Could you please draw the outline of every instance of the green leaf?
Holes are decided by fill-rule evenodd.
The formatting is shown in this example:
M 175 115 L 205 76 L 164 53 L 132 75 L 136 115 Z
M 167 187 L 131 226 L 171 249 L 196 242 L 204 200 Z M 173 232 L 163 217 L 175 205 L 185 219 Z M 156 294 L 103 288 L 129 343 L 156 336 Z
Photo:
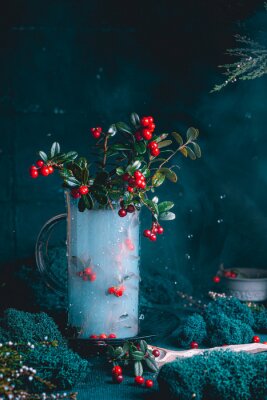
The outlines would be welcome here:
M 183 140 L 182 136 L 178 133 L 177 132 L 173 132 L 172 135 L 180 146 L 183 144 Z
M 187 153 L 190 158 L 190 159 L 195 160 L 196 158 L 196 156 L 193 150 L 188 146 L 185 148 L 187 149 Z
M 138 154 L 142 154 L 146 153 L 147 148 L 146 147 L 145 143 L 141 141 L 140 142 L 136 142 L 134 145 L 134 148 L 137 153 Z
M 161 173 L 158 171 L 157 171 L 152 178 L 152 185 L 156 187 L 160 186 L 164 181 L 165 179 L 165 175 Z
M 51 157 L 53 157 L 58 154 L 60 153 L 60 146 L 58 142 L 54 142 L 52 145 L 51 150 Z
M 143 202 L 150 208 L 154 215 L 158 215 L 159 213 L 158 207 L 157 204 L 152 201 L 148 199 L 143 200 Z
M 153 164 L 157 162 L 162 162 L 166 160 L 163 158 L 153 158 L 150 162 L 150 164 Z
M 108 130 L 109 135 L 112 137 L 117 133 L 117 128 L 115 124 L 112 124 Z
M 68 152 L 66 155 L 66 161 L 69 161 L 67 162 L 75 160 L 78 156 L 78 153 L 74 151 L 70 151 L 72 152 Z
M 195 154 L 199 159 L 201 156 L 201 149 L 199 145 L 197 143 L 193 142 L 191 143 L 194 149 Z
M 146 341 L 144 340 L 140 340 L 139 345 L 140 343 L 140 349 L 145 353 L 147 350 L 147 346 L 148 348 Z
M 174 183 L 176 183 L 178 179 L 178 178 L 175 172 L 172 170 L 168 168 L 161 168 L 160 167 L 159 172 L 162 174 L 169 180 Z
M 141 165 L 141 161 L 137 160 L 136 159 L 133 163 L 128 165 L 126 169 L 126 172 L 130 173 L 128 174 L 133 174 L 133 172 L 139 169 Z
M 165 140 L 158 143 L 158 148 L 161 148 L 166 147 L 172 144 L 172 141 L 170 140 Z
M 69 177 L 64 181 L 68 184 L 66 185 L 69 185 L 71 187 L 80 186 L 80 183 L 75 177 L 71 176 Z
M 150 171 L 146 166 L 144 167 L 140 170 L 146 179 L 147 178 L 150 176 Z
M 188 141 L 192 141 L 196 139 L 197 139 L 198 135 L 199 135 L 199 131 L 195 128 L 194 127 L 190 127 L 187 131 L 186 136 Z
M 123 350 L 121 346 L 120 346 L 116 348 L 115 348 L 114 352 L 114 356 L 117 357 L 123 354 Z
M 86 184 L 87 184 L 89 176 L 89 173 L 87 168 L 84 168 L 82 171 L 82 182 Z
M 108 203 L 108 199 L 106 191 L 104 187 L 99 185 L 97 185 L 93 184 L 95 185 L 91 188 L 92 192 L 93 195 L 98 203 L 102 205 L 106 205 Z
M 131 355 L 134 361 L 139 361 L 143 360 L 144 356 L 144 353 L 142 351 L 136 350 L 134 351 L 132 351 Z
M 131 112 L 130 119 L 131 123 L 133 124 L 136 129 L 140 124 L 140 119 L 137 113 L 133 112 L 132 114 Z
M 168 221 L 169 220 L 174 220 L 176 216 L 175 215 L 173 212 L 171 212 L 167 211 L 169 212 L 164 212 L 159 215 L 159 219 L 162 220 Z
M 144 360 L 146 363 L 149 369 L 150 369 L 155 372 L 157 372 L 159 368 L 158 367 L 155 360 L 151 358 L 145 358 Z
M 168 211 L 174 207 L 174 203 L 170 201 L 166 201 L 159 203 L 158 206 L 159 213 L 162 214 L 164 212 Z
M 158 143 L 166 139 L 169 135 L 168 133 L 164 133 L 158 136 L 154 136 L 153 138 L 153 141 L 156 141 Z
M 116 174 L 120 176 L 124 174 L 124 169 L 122 167 L 118 167 L 117 169 L 116 167 Z
M 91 210 L 93 207 L 93 201 L 91 195 L 88 193 L 87 195 L 83 196 L 85 204 L 87 209 Z
M 188 155 L 187 148 L 185 147 L 184 147 L 180 149 L 180 151 L 186 158 Z
M 48 161 L 48 157 L 46 153 L 42 151 L 39 151 L 39 155 L 42 160 L 46 163 Z
M 131 128 L 125 123 L 123 122 L 119 122 L 115 124 L 117 129 L 123 132 L 125 132 L 131 134 L 132 134 Z
M 142 376 L 143 374 L 143 367 L 141 361 L 135 361 L 134 366 L 134 370 L 135 376 Z
M 64 179 L 68 178 L 72 176 L 73 176 L 72 171 L 68 170 L 67 168 L 63 168 L 63 169 L 59 171 L 59 175 Z
M 118 143 L 116 144 L 112 144 L 114 145 L 110 146 L 110 150 L 115 151 L 122 151 L 129 150 L 131 149 L 129 145 L 125 144 Z
M 76 163 L 81 169 L 88 168 L 88 163 L 86 158 L 82 157 L 80 157 L 76 162 Z
M 105 185 L 107 182 L 109 178 L 109 174 L 107 172 L 103 171 L 99 172 L 96 176 L 96 177 L 94 181 L 94 185 Z
M 82 196 L 79 200 L 78 204 L 78 208 L 80 212 L 84 212 L 86 208 L 85 201 L 84 203 L 84 199 L 83 197 L 85 196 Z

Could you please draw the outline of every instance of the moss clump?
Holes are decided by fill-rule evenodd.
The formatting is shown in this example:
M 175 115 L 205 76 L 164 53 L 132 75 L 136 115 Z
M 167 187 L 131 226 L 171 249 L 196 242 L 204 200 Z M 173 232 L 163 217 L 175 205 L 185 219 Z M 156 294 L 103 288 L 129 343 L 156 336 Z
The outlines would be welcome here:
M 90 364 L 67 347 L 67 343 L 63 337 L 53 319 L 45 313 L 38 313 L 34 314 L 13 309 L 9 309 L 5 311 L 4 316 L 0 322 L 0 342 L 11 341 L 21 343 L 26 343 L 30 342 L 34 345 L 32 349 L 21 350 L 25 364 L 30 366 L 36 369 L 39 376 L 44 379 L 48 380 L 56 385 L 58 389 L 66 389 L 71 387 L 84 379 L 89 370 Z M 37 382 L 35 389 L 40 389 Z
M 267 311 L 264 307 L 264 309 L 254 311 L 253 313 L 254 317 L 254 326 L 255 331 L 264 332 L 266 332 L 267 330 Z
M 178 344 L 183 347 L 188 347 L 192 341 L 196 341 L 199 343 L 201 343 L 205 341 L 207 336 L 206 323 L 201 315 L 197 314 L 188 317 L 184 323 L 179 329 L 178 334 Z
M 171 400 L 192 400 L 192 398 L 199 400 L 203 399 L 208 400 L 232 400 L 236 399 L 248 400 L 252 399 L 256 400 L 260 400 L 264 399 L 267 391 L 267 380 L 266 376 L 267 368 L 267 354 L 263 353 L 257 354 L 249 354 L 244 352 L 236 353 L 229 351 L 213 351 L 189 358 L 178 360 L 172 363 L 164 365 L 161 369 L 158 378 L 160 393 L 161 397 Z

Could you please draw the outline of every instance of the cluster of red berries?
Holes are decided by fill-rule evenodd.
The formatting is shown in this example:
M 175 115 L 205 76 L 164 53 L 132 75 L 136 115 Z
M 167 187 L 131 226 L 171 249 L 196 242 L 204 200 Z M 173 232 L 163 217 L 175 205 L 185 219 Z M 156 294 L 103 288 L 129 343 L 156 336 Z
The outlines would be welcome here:
M 32 165 L 29 169 L 29 173 L 31 177 L 35 179 L 36 178 L 41 174 L 43 176 L 47 176 L 53 173 L 54 171 L 54 170 L 53 166 L 49 165 L 46 165 L 43 160 L 39 159 L 41 160 L 37 160 L 36 165 Z
M 92 282 L 96 280 L 96 275 L 90 267 L 86 267 L 85 269 L 79 272 L 77 272 L 77 275 L 83 279 L 85 281 L 90 281 Z
M 158 143 L 155 141 L 151 141 L 147 146 L 150 151 L 150 153 L 153 157 L 157 157 L 160 153 L 159 146 L 158 148 Z
M 88 338 L 93 339 L 98 339 L 102 340 L 107 339 L 113 339 L 117 338 L 116 334 L 115 333 L 111 333 L 108 335 L 103 333 L 99 335 L 94 334 L 90 335 L 90 337 Z
M 160 226 L 157 222 L 153 222 L 152 226 L 150 230 L 149 229 L 145 229 L 143 232 L 144 237 L 145 237 L 151 240 L 152 241 L 156 241 L 157 237 L 156 235 L 159 234 L 163 234 L 164 230 L 162 226 Z
M 125 291 L 125 287 L 123 286 L 119 286 L 117 287 L 113 286 L 109 288 L 108 289 L 108 294 L 111 294 L 117 297 L 121 297 L 124 293 Z
M 132 177 L 130 174 L 126 173 L 122 176 L 123 181 L 127 182 L 128 184 L 127 188 L 128 192 L 133 193 L 135 189 L 146 189 L 146 179 L 142 173 L 138 170 L 136 170 Z
M 86 185 L 82 185 L 78 188 L 73 188 L 71 191 L 71 193 L 72 197 L 76 199 L 82 197 L 80 196 L 84 195 L 88 194 L 89 190 L 88 186 Z
M 126 213 L 133 213 L 135 210 L 135 206 L 131 204 L 129 205 L 125 208 L 124 202 L 122 200 L 120 203 L 120 207 L 121 207 L 118 212 L 118 214 L 120 217 L 124 217 L 128 214 Z
M 137 141 L 146 140 L 150 140 L 152 139 L 152 135 L 155 129 L 155 126 L 153 117 L 149 116 L 147 117 L 142 117 L 140 121 L 140 126 L 141 124 L 140 130 L 139 130 L 135 133 L 135 137 Z
M 102 128 L 100 127 L 94 127 L 96 128 L 91 128 L 91 132 L 93 136 L 95 139 L 99 139 L 101 135 L 102 131 Z
M 223 277 L 232 278 L 236 278 L 237 276 L 237 274 L 233 271 L 224 271 L 223 275 L 225 276 Z
M 124 379 L 122 373 L 122 368 L 119 366 L 117 365 L 113 367 L 112 372 L 112 379 L 114 383 L 118 383 L 118 384 L 122 383 Z M 144 384 L 148 388 L 152 388 L 154 384 L 155 383 L 151 380 L 150 379 L 146 380 L 141 376 L 136 376 L 135 379 L 135 383 L 140 386 Z

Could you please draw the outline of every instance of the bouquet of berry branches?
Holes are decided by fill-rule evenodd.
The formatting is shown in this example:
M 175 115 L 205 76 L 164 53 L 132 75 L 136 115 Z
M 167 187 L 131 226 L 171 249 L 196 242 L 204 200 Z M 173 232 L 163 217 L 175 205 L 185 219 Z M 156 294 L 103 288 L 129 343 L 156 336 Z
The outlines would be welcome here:
M 179 153 L 194 160 L 201 156 L 201 150 L 196 141 L 199 131 L 191 126 L 187 131 L 185 140 L 176 132 L 154 135 L 155 125 L 153 117 L 147 115 L 141 118 L 135 113 L 131 113 L 129 125 L 123 122 L 112 124 L 106 131 L 101 127 L 91 128 L 91 132 L 96 141 L 97 158 L 92 165 L 85 157 L 79 157 L 77 153 L 73 151 L 66 153 L 61 152 L 59 143 L 54 142 L 49 155 L 40 150 L 39 154 L 40 159 L 30 167 L 30 176 L 36 179 L 39 175 L 47 176 L 58 170 L 60 176 L 63 180 L 63 186 L 71 191 L 71 196 L 77 200 L 77 205 L 80 212 L 96 208 L 109 207 L 113 210 L 119 203 L 118 216 L 123 217 L 130 213 L 140 210 L 142 206 L 146 207 L 152 215 L 152 228 L 144 230 L 144 236 L 152 241 L 156 240 L 158 234 L 162 234 L 164 230 L 159 221 L 174 220 L 175 214 L 171 210 L 175 204 L 171 201 L 159 201 L 158 197 L 154 196 L 156 189 L 163 184 L 166 179 L 174 183 L 177 183 L 177 176 L 174 170 L 177 165 L 172 165 L 173 158 Z

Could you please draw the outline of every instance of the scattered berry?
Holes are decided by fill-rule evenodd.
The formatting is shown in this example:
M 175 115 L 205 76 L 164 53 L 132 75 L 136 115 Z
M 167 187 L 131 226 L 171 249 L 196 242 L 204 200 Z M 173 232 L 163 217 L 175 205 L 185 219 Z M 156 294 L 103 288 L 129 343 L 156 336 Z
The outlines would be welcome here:
M 152 352 L 152 354 L 155 356 L 153 357 L 157 357 L 156 358 L 160 356 L 160 351 L 158 349 L 154 349 Z
M 44 161 L 40 159 L 36 161 L 36 165 L 40 168 L 44 165 Z
M 38 177 L 39 175 L 38 169 L 34 166 L 31 166 L 29 170 L 29 173 L 31 177 L 32 178 L 34 179 Z
M 40 169 L 40 171 L 41 175 L 46 176 L 48 176 L 50 173 L 49 168 L 47 166 L 43 165 Z
M 260 341 L 260 337 L 258 336 L 253 336 L 252 341 L 255 343 L 259 343 Z
M 89 191 L 88 186 L 84 185 L 83 185 L 79 187 L 79 193 L 82 195 L 86 195 Z
M 100 337 L 98 335 L 92 334 L 94 335 L 90 335 L 90 339 L 97 339 Z
M 101 127 L 97 127 L 95 128 L 91 128 L 91 132 L 94 138 L 97 139 L 101 136 L 102 130 L 102 128 Z
M 197 349 L 199 345 L 198 344 L 198 343 L 194 341 L 190 343 L 190 347 L 193 349 Z
M 123 288 L 125 287 L 119 287 L 119 288 L 115 290 L 115 294 L 117 297 L 121 297 L 123 294 L 125 289 Z
M 267 341 L 264 341 L 263 344 L 267 345 Z
M 121 217 L 125 217 L 127 215 L 127 211 L 125 209 L 121 209 L 118 211 L 118 215 Z
M 112 334 L 109 334 L 108 338 L 113 339 L 117 338 L 116 334 L 114 333 L 110 333 Z
M 113 380 L 114 382 L 119 384 L 122 383 L 123 379 L 124 379 L 122 375 L 113 375 Z
M 79 191 L 79 189 L 75 188 L 71 190 L 71 193 L 72 197 L 76 199 L 81 197 L 81 195 Z
M 155 383 L 151 380 L 146 380 L 145 382 L 145 386 L 148 388 L 152 388 L 154 384 Z
M 112 370 L 112 374 L 115 375 L 121 375 L 122 373 L 122 368 L 119 366 L 117 365 L 113 367 Z
M 218 276 L 214 276 L 213 279 L 214 284 L 215 283 L 219 283 L 220 281 L 220 277 Z
M 145 379 L 141 376 L 136 376 L 135 379 L 135 383 L 138 385 L 143 385 L 145 381 Z
M 107 339 L 107 335 L 103 333 L 99 335 L 99 339 Z

